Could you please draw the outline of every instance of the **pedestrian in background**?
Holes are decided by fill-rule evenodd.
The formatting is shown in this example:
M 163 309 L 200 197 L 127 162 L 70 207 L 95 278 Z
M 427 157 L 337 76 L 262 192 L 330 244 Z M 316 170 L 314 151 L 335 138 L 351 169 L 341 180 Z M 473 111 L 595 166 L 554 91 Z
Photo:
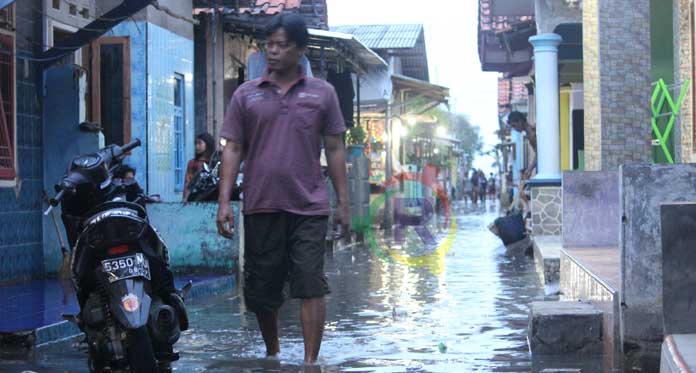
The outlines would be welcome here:
M 307 77 L 299 62 L 306 51 L 309 38 L 308 30 L 301 15 L 283 13 L 272 19 L 266 31 L 268 68 L 263 77 L 245 83 L 236 90 L 227 108 L 221 134 L 227 141 L 224 148 L 217 220 L 219 234 L 231 238 L 234 232 L 234 217 L 230 203 L 230 191 L 243 155 L 245 165 L 243 190 L 244 198 L 244 295 L 247 307 L 256 314 L 268 357 L 279 354 L 278 325 L 279 309 L 284 302 L 283 289 L 286 278 L 290 283 L 290 297 L 301 299 L 301 325 L 304 339 L 305 363 L 316 363 L 323 335 L 326 309 L 324 296 L 330 292 L 323 269 L 329 209 L 329 199 L 320 164 L 321 143 L 324 144 L 329 174 L 336 192 L 338 203 L 334 219 L 345 235 L 349 228 L 349 207 L 346 168 L 346 156 L 343 138 L 346 128 L 334 88 L 325 81 Z
M 196 135 L 195 148 L 195 157 L 187 162 L 182 199 L 182 202 L 186 202 L 190 193 L 190 183 L 194 176 L 203 169 L 204 165 L 210 161 L 215 151 L 215 143 L 214 138 L 209 132 L 204 132 Z
M 480 191 L 480 176 L 478 170 L 474 169 L 472 169 L 472 175 L 470 179 L 472 186 L 472 200 L 474 204 L 478 204 L 479 197 Z
M 480 190 L 479 197 L 481 202 L 484 204 L 487 198 L 488 189 L 487 188 L 488 184 L 487 179 L 485 175 L 482 170 L 478 170 L 478 174 L 480 186 Z
M 537 143 L 536 128 L 528 122 L 525 114 L 514 110 L 508 117 L 508 125 L 517 131 L 525 134 L 534 153 L 533 157 L 528 166 L 523 174 L 523 179 L 529 179 L 533 176 L 537 166 Z
M 469 202 L 467 201 L 472 198 L 472 191 L 473 193 L 472 183 L 469 177 L 468 176 L 468 171 L 465 175 L 463 182 L 463 195 L 465 202 L 465 204 Z

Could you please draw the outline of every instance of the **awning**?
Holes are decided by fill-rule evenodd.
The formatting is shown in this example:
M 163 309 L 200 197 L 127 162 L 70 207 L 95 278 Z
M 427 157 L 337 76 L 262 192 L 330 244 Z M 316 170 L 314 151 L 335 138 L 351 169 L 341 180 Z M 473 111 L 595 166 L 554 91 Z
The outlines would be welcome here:
M 324 53 L 329 53 L 358 65 L 357 67 L 361 70 L 366 71 L 370 69 L 386 69 L 388 65 L 377 53 L 370 49 L 352 35 L 348 34 L 317 29 L 309 29 L 310 39 L 309 46 L 310 50 L 324 48 Z
M 10 5 L 16 1 L 14 0 L 0 0 L 0 9 L 2 9 Z
M 130 17 L 142 9 L 151 4 L 154 0 L 123 0 L 123 2 L 73 34 L 62 42 L 43 52 L 36 57 L 44 62 L 45 66 L 51 65 L 66 55 L 75 51 L 109 31 L 116 25 Z
M 395 91 L 399 90 L 408 89 L 413 90 L 417 96 L 442 103 L 447 102 L 447 98 L 449 97 L 449 88 L 437 85 L 424 81 L 398 74 L 392 74 L 392 80 Z
M 506 73 L 510 76 L 526 75 L 532 67 L 533 50 L 527 39 L 536 33 L 536 24 L 534 20 L 534 0 L 479 0 L 479 14 L 478 43 L 479 55 L 483 71 L 493 71 Z

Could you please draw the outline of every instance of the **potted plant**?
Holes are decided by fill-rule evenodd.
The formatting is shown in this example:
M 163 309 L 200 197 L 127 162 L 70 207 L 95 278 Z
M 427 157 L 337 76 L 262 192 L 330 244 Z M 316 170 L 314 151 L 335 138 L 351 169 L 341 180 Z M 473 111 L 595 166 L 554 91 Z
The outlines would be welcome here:
M 357 157 L 363 155 L 365 146 L 366 132 L 362 126 L 355 126 L 349 130 L 347 138 L 349 158 Z

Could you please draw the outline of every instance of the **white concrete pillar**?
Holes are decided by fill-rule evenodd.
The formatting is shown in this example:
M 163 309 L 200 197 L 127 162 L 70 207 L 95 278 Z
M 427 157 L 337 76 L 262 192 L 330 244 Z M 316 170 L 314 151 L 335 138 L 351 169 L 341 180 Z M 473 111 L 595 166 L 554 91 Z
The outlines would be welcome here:
M 558 62 L 558 47 L 562 40 L 561 36 L 553 33 L 535 35 L 529 39 L 534 48 L 535 78 L 536 113 L 537 153 L 537 174 L 534 180 L 561 180 L 560 161 L 560 140 Z

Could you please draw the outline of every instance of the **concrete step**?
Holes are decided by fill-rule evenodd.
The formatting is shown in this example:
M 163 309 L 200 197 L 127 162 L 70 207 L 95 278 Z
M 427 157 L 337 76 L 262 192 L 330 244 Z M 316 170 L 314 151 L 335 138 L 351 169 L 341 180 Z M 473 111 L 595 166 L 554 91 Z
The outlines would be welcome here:
M 543 284 L 558 282 L 560 278 L 560 254 L 562 246 L 560 236 L 534 236 L 533 239 L 534 259 L 537 271 Z
M 660 373 L 679 373 L 696 372 L 696 334 L 676 334 L 672 335 L 668 335 L 662 345 L 661 354 Z
M 599 355 L 603 352 L 602 312 L 589 304 L 578 302 L 565 302 L 548 301 L 544 302 L 533 302 L 530 307 L 528 337 L 531 353 L 541 355 L 571 354 L 586 355 Z

